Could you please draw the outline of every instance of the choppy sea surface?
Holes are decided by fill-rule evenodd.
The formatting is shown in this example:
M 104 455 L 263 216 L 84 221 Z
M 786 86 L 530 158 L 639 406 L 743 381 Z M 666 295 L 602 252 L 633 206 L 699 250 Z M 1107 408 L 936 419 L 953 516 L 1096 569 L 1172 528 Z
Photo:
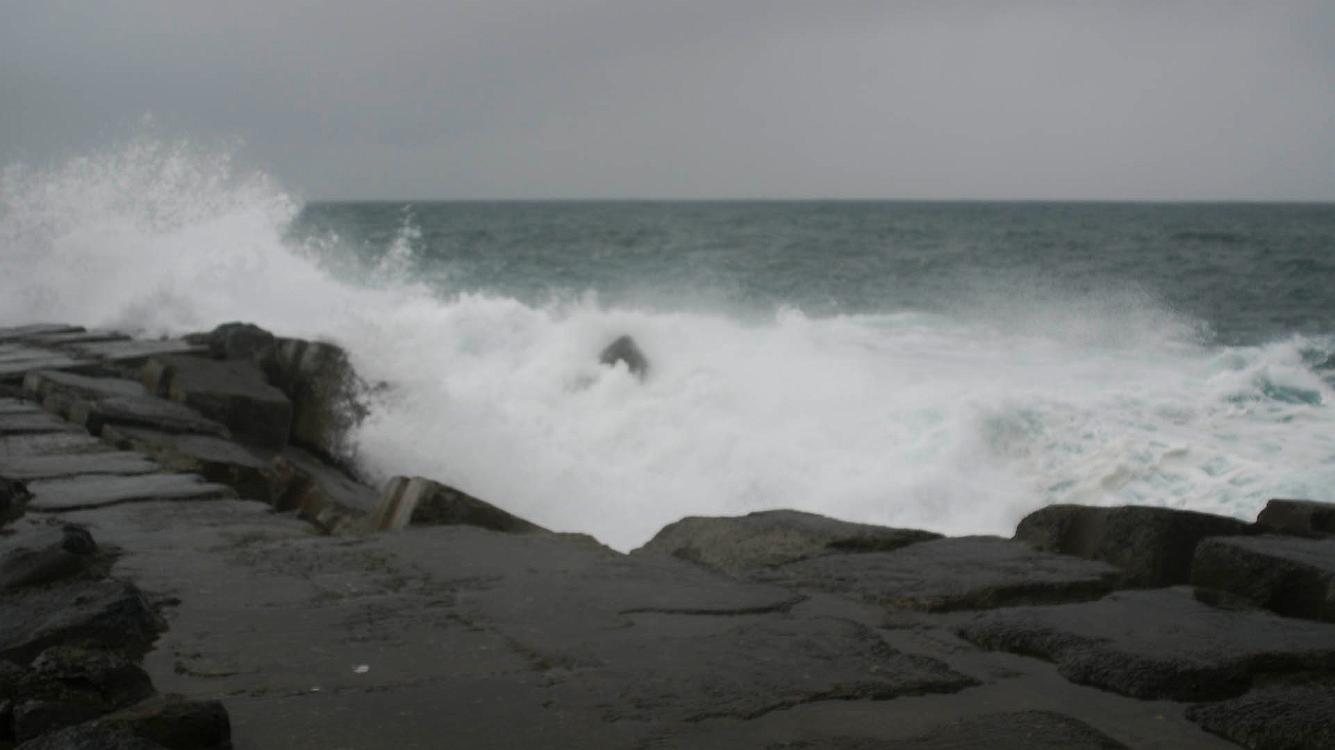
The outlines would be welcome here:
M 361 468 L 374 479 L 405 472 L 438 478 L 553 529 L 585 531 L 620 549 L 634 547 L 676 518 L 790 507 L 852 520 L 957 533 L 1010 533 L 1021 515 L 1049 503 L 1143 503 L 1251 517 L 1270 496 L 1335 497 L 1335 205 L 832 202 L 319 203 L 302 201 L 261 171 L 238 169 L 227 154 L 146 139 L 44 168 L 10 166 L 0 181 L 0 321 L 59 320 L 157 334 L 203 329 L 228 320 L 251 320 L 286 334 L 324 337 L 346 346 L 365 377 L 385 384 L 357 438 Z M 633 335 L 652 363 L 647 380 L 597 363 L 599 348 L 620 334 Z

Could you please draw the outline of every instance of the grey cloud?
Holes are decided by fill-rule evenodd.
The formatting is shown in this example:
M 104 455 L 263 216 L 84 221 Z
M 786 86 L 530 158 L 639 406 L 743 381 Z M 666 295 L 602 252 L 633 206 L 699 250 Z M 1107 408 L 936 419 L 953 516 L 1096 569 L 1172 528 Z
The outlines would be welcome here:
M 0 160 L 42 160 L 107 139 L 148 113 L 187 135 L 241 137 L 249 157 L 304 194 L 319 197 L 811 197 L 1335 200 L 1335 8 L 1327 3 L 818 2 L 489 2 L 424 3 L 9 3 L 0 32 Z

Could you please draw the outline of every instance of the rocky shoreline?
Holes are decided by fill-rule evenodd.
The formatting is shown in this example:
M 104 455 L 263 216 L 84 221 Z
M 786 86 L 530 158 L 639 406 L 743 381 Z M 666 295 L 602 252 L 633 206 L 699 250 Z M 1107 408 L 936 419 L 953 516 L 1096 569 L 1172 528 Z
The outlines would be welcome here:
M 345 436 L 365 414 L 361 399 L 368 390 L 336 345 L 277 337 L 252 325 L 232 324 L 179 340 L 143 340 L 61 324 L 0 328 L 0 748 L 367 748 L 376 747 L 845 748 L 1335 748 L 1335 504 L 1274 499 L 1254 522 L 1164 508 L 1052 506 L 1025 517 L 1013 538 L 963 537 L 853 524 L 795 511 L 680 520 L 627 556 L 584 536 L 552 532 L 427 477 L 395 477 L 381 490 L 360 482 Z

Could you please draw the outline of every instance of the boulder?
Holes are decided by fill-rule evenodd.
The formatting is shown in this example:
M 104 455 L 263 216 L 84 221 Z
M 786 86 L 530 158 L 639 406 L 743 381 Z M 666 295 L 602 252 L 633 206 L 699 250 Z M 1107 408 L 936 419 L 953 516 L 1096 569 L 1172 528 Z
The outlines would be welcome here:
M 1335 504 L 1311 501 L 1297 500 L 1271 499 L 1258 516 L 1256 525 L 1266 532 L 1302 536 L 1318 536 L 1335 535 Z
M 32 586 L 43 585 L 75 576 L 87 569 L 93 563 L 96 546 L 88 532 L 80 527 L 69 525 L 65 527 L 62 541 L 37 550 L 15 549 L 0 558 L 0 592 Z
M 599 356 L 599 363 L 610 366 L 614 366 L 618 363 L 624 363 L 630 372 L 642 379 L 648 375 L 649 362 L 636 343 L 629 335 L 622 335 L 616 339 L 603 349 Z
M 202 415 L 226 425 L 238 440 L 274 450 L 280 449 L 287 444 L 292 422 L 292 404 L 282 392 L 268 383 L 258 365 L 253 362 L 237 360 L 223 361 L 184 356 L 153 357 L 142 370 L 145 386 L 155 393 L 198 410 Z
M 82 644 L 101 648 L 143 651 L 154 638 L 162 625 L 137 588 L 131 584 L 110 580 L 72 582 L 64 586 L 22 589 L 0 596 L 0 658 L 27 664 L 49 647 L 62 644 Z
M 277 340 L 268 371 L 272 382 L 287 395 L 293 404 L 292 442 L 340 464 L 349 465 L 353 460 L 355 451 L 351 441 L 351 433 L 369 413 L 363 399 L 370 388 L 356 374 L 345 351 L 335 344 L 284 338 Z
M 1335 682 L 1327 679 L 1307 682 L 1278 683 L 1255 689 L 1237 698 L 1216 703 L 1196 705 L 1187 709 L 1186 716 L 1210 732 L 1251 750 L 1324 750 L 1335 747 Z
M 1071 505 L 1052 505 L 1031 513 L 1020 522 L 1014 538 L 1039 550 L 1077 556 L 1107 562 L 1123 571 L 1125 584 L 1132 586 L 1166 586 L 1186 583 L 1189 579 L 1192 559 L 1197 544 L 1206 537 L 1251 533 L 1250 525 L 1236 519 L 1196 512 L 1145 506 L 1098 507 Z
M 229 433 L 227 427 L 182 404 L 156 397 L 141 396 L 137 397 L 114 397 L 93 401 L 77 401 L 69 406 L 68 415 L 70 421 L 82 426 L 92 434 L 100 436 L 108 425 L 119 425 L 150 428 L 167 432 L 225 436 Z
M 371 527 L 377 530 L 398 530 L 410 525 L 468 525 L 509 533 L 524 533 L 545 532 L 542 528 L 502 510 L 490 504 L 443 484 L 419 477 L 394 477 L 387 484 L 371 516 Z
M 1191 580 L 1194 585 L 1224 591 L 1282 615 L 1335 622 L 1335 538 L 1315 539 L 1270 535 L 1249 537 L 1226 537 L 1206 539 L 1197 547 Z
M 293 510 L 325 532 L 336 533 L 363 525 L 367 517 L 375 512 L 379 499 L 376 492 L 347 475 L 338 467 L 327 464 L 314 455 L 299 448 L 289 447 L 273 459 L 267 469 L 271 484 L 275 489 L 274 506 L 281 511 Z
M 889 552 L 825 555 L 754 573 L 751 578 L 799 589 L 812 589 L 849 595 L 887 607 L 934 612 L 1011 606 L 1022 604 L 1089 600 L 1111 591 L 1119 573 L 1108 564 L 1040 552 L 1018 543 L 992 537 L 962 537 L 919 542 Z
M 97 717 L 104 712 L 97 705 L 83 702 L 67 702 L 33 699 L 26 699 L 16 702 L 13 708 L 13 734 L 16 741 L 21 743 L 52 731 L 79 724 Z
M 913 543 L 940 538 L 939 534 L 923 531 L 898 529 L 845 522 L 814 514 L 788 510 L 757 512 L 738 517 L 688 517 L 664 527 L 646 544 L 632 553 L 638 555 L 667 555 L 697 563 L 735 577 L 747 572 L 820 556 L 853 552 L 890 551 Z
M 253 324 L 238 322 L 229 322 L 218 326 L 210 332 L 194 334 L 185 337 L 190 343 L 206 346 L 213 357 L 220 359 L 240 359 L 262 361 L 272 356 L 276 340 L 273 334 L 262 328 Z
M 979 614 L 956 629 L 962 637 L 985 648 L 1038 657 L 1056 662 L 1059 673 L 1069 680 L 1139 699 L 1189 701 L 1224 699 L 1244 693 L 1256 675 L 1278 675 L 1335 669 L 1335 626 L 1280 617 L 1262 610 L 1211 607 L 1195 599 L 1188 587 L 1122 591 L 1093 602 L 1056 606 L 1018 607 Z
M 143 386 L 135 381 L 120 378 L 96 377 L 52 370 L 39 370 L 27 374 L 23 381 L 24 392 L 31 398 L 42 403 L 52 400 L 52 404 L 67 404 L 77 400 L 92 401 L 114 397 L 140 397 L 148 395 Z M 52 411 L 64 415 L 65 409 L 48 407 Z

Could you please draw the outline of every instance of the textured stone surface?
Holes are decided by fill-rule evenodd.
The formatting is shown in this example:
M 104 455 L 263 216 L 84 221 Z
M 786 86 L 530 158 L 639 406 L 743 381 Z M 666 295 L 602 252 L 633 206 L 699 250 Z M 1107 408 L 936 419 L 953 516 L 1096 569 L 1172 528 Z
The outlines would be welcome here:
M 292 404 L 282 391 L 270 385 L 257 364 L 247 360 L 222 361 L 195 357 L 154 357 L 145 373 L 156 372 L 158 377 L 150 386 L 157 393 L 196 409 L 202 414 L 227 426 L 238 440 L 273 449 L 280 449 L 287 443 L 292 421 Z
M 1192 576 L 1193 585 L 1225 591 L 1283 615 L 1335 622 L 1335 538 L 1309 539 L 1286 536 L 1266 535 L 1251 537 L 1227 537 L 1207 539 L 1198 546 Z
M 1335 504 L 1301 500 L 1271 499 L 1258 516 L 1257 525 L 1268 532 L 1306 536 L 1335 535 Z
M 0 597 L 0 657 L 26 664 L 50 646 L 64 644 L 82 644 L 115 649 L 141 650 L 148 645 L 156 634 L 159 622 L 135 586 L 122 582 L 104 580 L 77 582 L 53 588 L 20 589 Z
M 1251 533 L 1250 525 L 1235 519 L 1196 512 L 1144 506 L 1099 507 L 1052 505 L 1025 516 L 1017 528 L 1015 538 L 1040 550 L 1078 556 L 1110 563 L 1124 572 L 1126 584 L 1138 586 L 1160 586 L 1186 583 L 1190 578 L 1191 564 L 1196 544 L 1206 537 Z
M 1335 681 L 1325 679 L 1305 682 L 1275 684 L 1255 689 L 1240 697 L 1218 703 L 1198 705 L 1188 709 L 1186 716 L 1211 732 L 1252 750 L 1327 750 L 1335 747 Z
M 146 395 L 143 386 L 134 381 L 119 378 L 97 377 L 59 371 L 36 371 L 26 374 L 23 383 L 24 391 L 33 398 L 40 401 L 55 394 L 60 394 L 76 400 L 95 400 L 112 397 L 137 397 Z
M 774 743 L 767 746 L 768 750 L 902 750 L 1124 750 L 1125 746 L 1080 721 L 1056 712 L 1033 710 L 991 714 L 950 722 L 924 734 L 888 743 L 884 740 L 852 737 L 823 739 L 819 742 Z
M 286 338 L 276 340 L 276 346 L 268 368 L 272 382 L 290 397 L 293 405 L 292 442 L 345 465 L 353 459 L 354 447 L 349 441 L 349 434 L 368 414 L 362 399 L 368 387 L 356 374 L 345 351 L 335 344 Z
M 823 556 L 756 573 L 756 579 L 799 588 L 850 594 L 887 607 L 932 611 L 988 608 L 1018 604 L 1075 601 L 1096 597 L 1110 591 L 1118 572 L 1107 564 L 1035 551 L 1025 545 L 991 537 L 964 537 L 920 542 L 893 551 Z
M 511 533 L 526 533 L 544 531 L 538 526 L 446 485 L 419 477 L 395 477 L 388 482 L 371 517 L 372 528 L 383 530 L 398 530 L 410 525 L 467 525 Z
M 753 513 L 738 517 L 688 517 L 664 527 L 654 538 L 633 553 L 639 555 L 660 554 L 698 563 L 731 575 L 825 555 L 867 551 L 888 551 L 917 542 L 940 538 L 940 534 L 844 522 L 809 513 L 782 510 Z
M 1023 607 L 983 613 L 960 627 L 961 636 L 984 647 L 1035 656 L 1056 662 L 1061 674 L 1071 680 L 1142 699 L 1207 700 L 1231 697 L 1247 690 L 1254 675 L 1291 673 L 1309 670 L 1335 670 L 1335 626 L 1279 617 L 1259 610 L 1213 608 L 1194 599 L 1188 588 L 1117 592 L 1099 601 L 1061 606 Z
M 91 401 L 78 401 L 69 407 L 68 416 L 75 423 L 83 426 L 95 435 L 100 435 L 107 426 L 114 425 L 149 428 L 167 432 L 227 436 L 227 427 L 182 404 L 155 397 L 145 396 L 141 397 L 114 397 Z

